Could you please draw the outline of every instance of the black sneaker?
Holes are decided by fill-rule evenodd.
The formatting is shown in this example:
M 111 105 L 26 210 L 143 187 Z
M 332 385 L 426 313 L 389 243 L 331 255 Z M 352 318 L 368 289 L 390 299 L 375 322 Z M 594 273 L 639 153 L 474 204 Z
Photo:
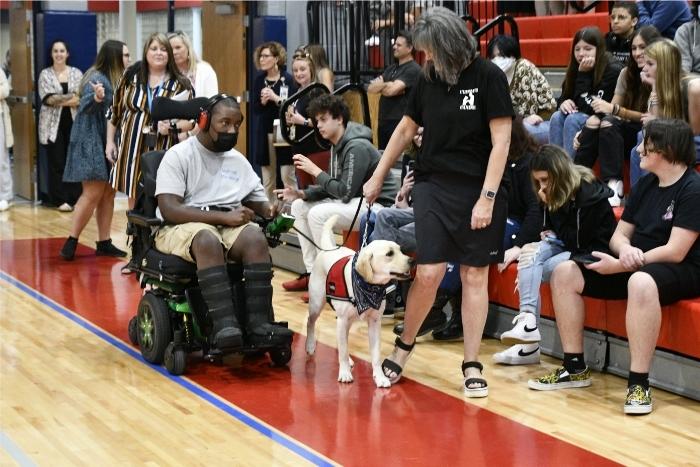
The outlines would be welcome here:
M 75 253 L 78 243 L 78 239 L 73 237 L 69 236 L 59 253 L 62 258 L 67 261 L 73 261 Z
M 114 246 L 111 239 L 96 242 L 96 255 L 99 256 L 122 257 L 126 257 L 128 252 L 121 250 Z

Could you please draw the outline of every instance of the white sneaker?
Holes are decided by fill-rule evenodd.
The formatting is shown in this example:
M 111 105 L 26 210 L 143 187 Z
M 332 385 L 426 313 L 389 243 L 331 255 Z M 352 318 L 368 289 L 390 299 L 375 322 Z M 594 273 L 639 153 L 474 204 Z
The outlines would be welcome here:
M 536 343 L 534 344 L 517 344 L 493 355 L 494 362 L 507 365 L 517 365 L 536 364 L 540 362 L 540 346 Z
M 0 212 L 5 211 L 10 208 L 10 203 L 6 200 L 0 200 Z
M 615 179 L 610 179 L 607 183 L 608 187 L 614 192 L 614 195 L 607 199 L 612 207 L 617 207 L 621 205 L 621 201 L 624 196 L 624 188 L 623 181 Z
M 514 318 L 512 322 L 515 326 L 512 330 L 502 333 L 501 338 L 501 342 L 508 345 L 521 344 L 527 344 L 539 342 L 542 339 L 538 327 L 537 318 L 534 313 L 525 312 L 521 312 Z

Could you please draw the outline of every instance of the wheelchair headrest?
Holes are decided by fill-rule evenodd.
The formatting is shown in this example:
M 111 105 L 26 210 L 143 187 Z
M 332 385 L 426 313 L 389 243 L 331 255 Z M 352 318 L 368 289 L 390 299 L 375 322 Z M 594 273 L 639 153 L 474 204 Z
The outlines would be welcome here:
M 156 97 L 153 101 L 151 116 L 154 121 L 176 119 L 197 120 L 198 116 L 202 109 L 207 107 L 209 103 L 209 98 L 201 97 L 185 101 L 178 101 L 163 97 Z
M 156 189 L 156 180 L 158 168 L 164 156 L 165 151 L 151 151 L 141 155 L 141 181 L 143 188 L 144 195 L 148 197 L 154 197 Z

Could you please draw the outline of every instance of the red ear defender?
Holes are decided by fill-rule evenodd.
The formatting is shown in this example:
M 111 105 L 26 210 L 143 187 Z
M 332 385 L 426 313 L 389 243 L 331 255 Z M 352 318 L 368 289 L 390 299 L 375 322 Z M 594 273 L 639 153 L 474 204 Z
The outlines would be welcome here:
M 209 122 L 209 111 L 207 110 L 201 110 L 198 117 L 197 124 L 200 129 L 206 131 L 208 130 Z

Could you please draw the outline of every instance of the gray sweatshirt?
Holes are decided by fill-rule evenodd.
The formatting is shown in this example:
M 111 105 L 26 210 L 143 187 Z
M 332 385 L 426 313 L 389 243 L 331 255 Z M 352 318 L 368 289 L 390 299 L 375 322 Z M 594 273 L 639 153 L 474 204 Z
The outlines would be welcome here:
M 696 18 L 691 21 L 680 26 L 675 35 L 675 41 L 681 53 L 682 61 L 682 69 L 687 72 L 700 73 L 700 19 Z
M 321 172 L 316 180 L 317 185 L 312 185 L 304 191 L 306 200 L 315 201 L 327 198 L 334 198 L 346 203 L 353 198 L 361 196 L 363 184 L 371 177 L 378 164 L 380 157 L 379 151 L 374 147 L 371 141 L 372 135 L 371 130 L 366 126 L 353 122 L 349 122 L 343 136 L 337 144 L 331 148 L 331 155 L 328 172 Z M 397 178 L 390 174 L 385 181 L 377 201 L 380 205 L 387 206 L 392 205 L 399 187 Z

